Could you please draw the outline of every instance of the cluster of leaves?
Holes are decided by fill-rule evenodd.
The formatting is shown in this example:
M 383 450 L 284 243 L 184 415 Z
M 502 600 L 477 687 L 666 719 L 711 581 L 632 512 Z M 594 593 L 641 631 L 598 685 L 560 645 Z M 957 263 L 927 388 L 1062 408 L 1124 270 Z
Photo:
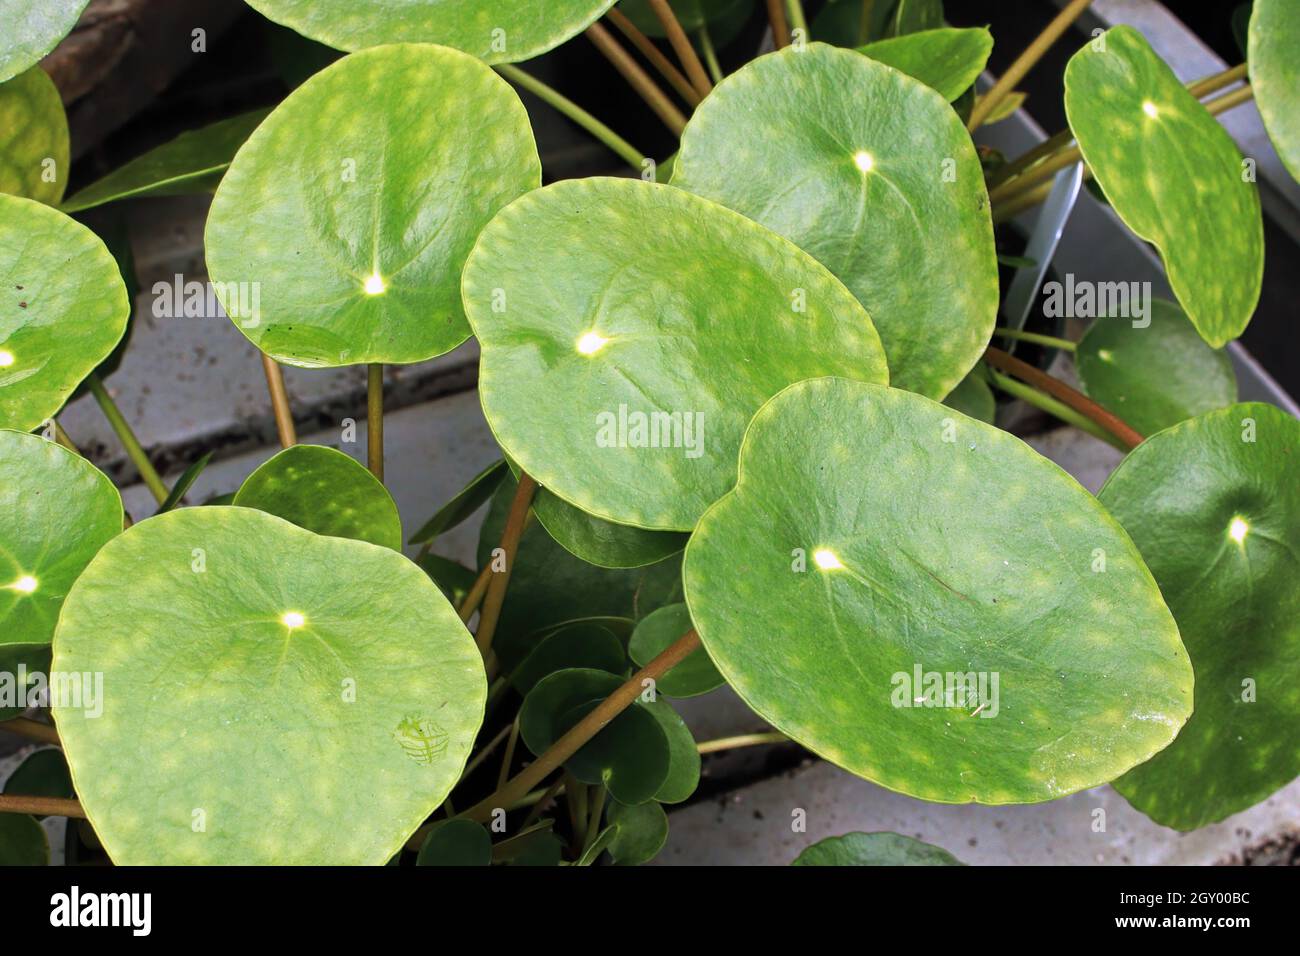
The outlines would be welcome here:
M 1079 150 L 1118 216 L 1161 252 L 1178 303 L 1161 303 L 1146 328 L 1100 319 L 1079 346 L 1078 369 L 1091 395 L 1152 436 L 1125 459 L 1097 498 L 1010 434 L 952 406 L 993 408 L 978 364 L 998 319 L 999 279 L 985 168 L 964 123 L 993 41 L 987 31 L 946 28 L 939 3 L 830 3 L 807 41 L 755 59 L 716 85 L 688 121 L 668 179 L 588 178 L 545 186 L 527 111 L 491 65 L 527 60 L 588 28 L 614 0 L 449 0 L 435 5 L 249 0 L 264 15 L 348 53 L 275 107 L 184 135 L 62 202 L 68 126 L 39 60 L 70 27 L 85 2 L 8 2 L 21 28 L 0 53 L 4 153 L 0 181 L 0 664 L 105 678 L 104 712 L 54 702 L 67 774 L 15 774 L 14 792 L 73 792 L 114 862 L 383 863 L 418 844 L 420 863 L 640 863 L 655 856 L 668 833 L 663 806 L 688 799 L 700 779 L 698 746 L 669 701 L 729 685 L 775 729 L 853 773 L 921 800 L 1025 804 L 1110 782 L 1155 821 L 1186 830 L 1249 807 L 1300 772 L 1299 490 L 1294 479 L 1300 424 L 1271 406 L 1239 403 L 1222 346 L 1244 330 L 1259 296 L 1264 247 L 1259 198 L 1233 142 L 1135 30 L 1114 28 L 1075 53 L 1066 75 L 1066 109 Z M 402 556 L 401 522 L 385 486 L 346 454 L 297 445 L 269 460 L 223 505 L 172 508 L 126 529 L 118 491 L 82 457 L 35 434 L 122 343 L 131 306 L 118 263 L 101 240 L 68 214 L 124 198 L 217 186 L 205 234 L 208 269 L 238 330 L 275 361 L 308 368 L 423 361 L 477 338 L 483 411 L 505 454 L 414 535 L 419 565 Z M 693 629 L 703 643 L 568 758 L 554 787 L 498 811 L 524 822 L 498 842 L 479 814 L 454 816 L 448 795 L 493 793 L 490 751 L 506 739 L 503 781 L 518 739 L 538 758 L 643 666 Z M 495 572 L 524 473 L 538 484 L 491 647 L 478 646 L 457 611 L 481 575 L 430 553 L 438 538 L 490 500 L 477 571 Z M 1294 56 L 1300 21 L 1280 0 L 1258 0 L 1250 34 L 1250 77 L 1280 154 L 1296 169 Z M 943 708 L 895 706 L 891 674 L 928 671 L 999 674 L 1003 695 L 996 720 Z M 808 851 L 798 862 L 957 862 L 940 850 L 887 834 L 856 834 Z M 596 425 L 630 409 L 672 415 L 689 449 L 596 439 Z M 728 36 L 753 10 L 748 0 L 675 2 L 684 26 Z M 41 856 L 43 838 L 31 818 L 0 814 L 14 856 Z M 644 2 L 624 0 L 623 13 L 651 33 L 659 22 Z M 239 284 L 259 284 L 261 313 L 240 312 Z M 562 783 L 569 820 L 548 810 Z

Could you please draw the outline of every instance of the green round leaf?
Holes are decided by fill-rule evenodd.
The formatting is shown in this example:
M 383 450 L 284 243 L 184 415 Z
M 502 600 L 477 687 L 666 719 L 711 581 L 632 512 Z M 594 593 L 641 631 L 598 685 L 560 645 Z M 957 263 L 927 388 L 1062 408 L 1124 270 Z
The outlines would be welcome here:
M 233 500 L 234 505 L 270 513 L 318 534 L 361 540 L 400 551 L 402 547 L 401 522 L 396 504 L 384 485 L 363 466 L 344 453 L 326 446 L 296 445 L 280 452 L 256 469 L 244 482 Z
M 606 811 L 606 820 L 616 831 L 608 847 L 611 858 L 620 865 L 636 866 L 649 862 L 660 852 L 666 842 L 669 830 L 668 818 L 661 805 L 653 801 L 629 807 L 613 800 Z
M 83 380 L 112 351 L 124 332 L 131 306 L 116 262 L 97 235 L 62 213 L 34 200 L 0 194 L 0 345 L 0 427 L 31 431 L 54 415 Z
M 993 47 L 993 38 L 987 28 L 940 28 L 877 41 L 858 48 L 860 53 L 895 68 L 934 89 L 951 103 L 973 85 L 986 65 Z
M 49 76 L 39 67 L 34 67 L 0 85 L 0 192 L 21 196 L 52 205 L 59 202 L 66 187 L 69 164 L 69 133 L 67 119 L 59 93 Z
M 1195 671 L 1195 712 L 1174 743 L 1115 782 L 1115 788 L 1137 808 L 1161 824 L 1186 831 L 1219 820 L 1259 802 L 1300 774 L 1300 521 L 1300 422 L 1269 404 L 1247 403 L 1201 415 L 1150 437 L 1121 463 L 1100 492 L 1100 499 L 1122 523 L 1142 551 L 1176 619 Z
M 35 818 L 27 814 L 0 813 L 0 866 L 49 866 L 49 846 L 45 831 Z
M 485 414 L 497 440 L 514 460 L 548 490 L 584 511 L 617 523 L 662 530 L 690 530 L 706 506 L 734 482 L 736 450 L 749 415 L 777 390 L 810 375 L 834 373 L 884 382 L 888 374 L 876 332 L 866 312 L 824 268 L 785 240 L 724 208 L 677 189 L 636 180 L 599 178 L 560 182 L 522 197 L 490 222 L 465 265 L 464 304 L 482 348 L 479 388 Z
M 668 774 L 653 795 L 655 800 L 661 803 L 680 803 L 689 798 L 697 789 L 701 771 L 701 759 L 695 739 L 684 721 L 668 703 L 660 697 L 652 701 L 639 703 L 658 723 L 668 745 Z
M 1136 548 L 1115 520 L 1073 479 L 1011 435 L 911 393 L 834 378 L 793 385 L 758 412 L 746 436 L 737 488 L 706 513 L 687 548 L 684 575 L 691 616 L 710 656 L 736 692 L 770 724 L 831 762 L 896 791 L 936 802 L 1020 803 L 1049 800 L 1108 781 L 1168 745 L 1191 712 L 1192 674 L 1177 628 Z
M 966 129 L 941 95 L 914 79 L 858 53 L 814 43 L 803 51 L 791 48 L 755 60 L 723 81 L 696 111 L 685 130 L 672 184 L 739 211 L 805 249 L 844 282 L 872 316 L 887 354 L 892 384 L 939 399 L 948 393 L 976 363 L 987 344 L 999 309 L 998 273 L 987 194 L 980 162 Z
M 71 586 L 103 545 L 122 532 L 124 519 L 121 497 L 112 482 L 86 460 L 55 443 L 32 435 L 0 428 L 0 644 L 48 644 L 53 637 L 58 616 Z
M 1254 97 L 1268 134 L 1284 164 L 1294 178 L 1300 179 L 1300 104 L 1297 93 L 1300 89 L 1300 14 L 1292 0 L 1254 0 L 1248 28 L 1248 67 Z
M 102 673 L 107 695 L 99 717 L 64 703 L 54 710 L 77 792 L 110 857 L 118 864 L 385 864 L 445 797 L 460 776 L 482 720 L 486 691 L 482 658 L 454 610 L 417 566 L 391 550 L 352 540 L 317 535 L 268 514 L 240 507 L 181 509 L 139 523 L 109 543 L 83 574 L 66 600 L 55 639 L 54 671 Z
M 862 833 L 858 832 L 824 839 L 804 849 L 791 865 L 798 866 L 963 866 L 962 862 L 942 848 L 892 832 Z
M 668 777 L 671 757 L 669 743 L 659 721 L 646 706 L 638 703 L 619 714 L 564 764 L 580 782 L 606 785 L 615 798 L 627 804 L 639 804 L 652 799 Z M 540 756 L 549 746 L 623 683 L 622 676 L 583 667 L 556 672 L 538 682 L 526 697 L 520 711 L 520 737 L 533 754 Z
M 1237 384 L 1230 358 L 1223 352 L 1209 347 L 1176 304 L 1158 300 L 1152 301 L 1147 324 L 1137 325 L 1127 318 L 1098 318 L 1080 341 L 1075 359 L 1079 374 L 1088 394 L 1146 436 L 1203 412 L 1223 407 L 1237 401 Z
M 638 623 L 629 642 L 629 654 L 638 666 L 645 666 L 693 627 L 687 607 L 683 602 L 656 609 Z M 697 696 L 713 690 L 726 683 L 702 647 L 689 654 L 685 659 L 665 673 L 657 682 L 658 690 L 668 696 L 678 698 Z
M 431 42 L 455 48 L 490 63 L 515 62 L 529 59 L 556 47 L 586 28 L 609 9 L 616 0 L 545 0 L 541 2 L 520 2 L 516 0 L 425 0 L 416 3 L 385 0 L 248 0 L 249 4 L 270 19 L 335 48 L 347 50 L 400 42 Z
M 964 378 L 948 395 L 944 400 L 944 404 L 959 411 L 968 416 L 989 424 L 993 424 L 996 416 L 996 400 L 990 387 L 976 368 Z
M 447 867 L 490 866 L 492 856 L 492 842 L 488 832 L 480 823 L 462 819 L 451 819 L 436 823 L 427 836 L 417 856 L 416 866 L 440 866 Z
M 185 133 L 129 162 L 66 200 L 61 207 L 65 212 L 76 212 L 123 199 L 147 196 L 182 195 L 214 189 L 238 150 L 268 114 L 268 110 L 262 109 L 240 115 Z
M 4 33 L 0 37 L 0 81 L 7 80 L 34 65 L 55 47 L 73 28 L 89 0 L 0 0 L 0 23 L 4 23 Z
M 557 671 L 573 668 L 586 668 L 621 674 L 626 672 L 626 655 L 623 644 L 610 630 L 597 624 L 580 622 L 556 630 L 542 639 L 510 676 L 510 682 L 522 693 L 527 694 L 537 682 Z
M 1244 331 L 1259 298 L 1263 267 L 1263 224 L 1259 197 L 1255 185 L 1243 177 L 1243 159 L 1231 137 L 1188 91 L 1137 30 L 1119 25 L 1086 45 L 1070 59 L 1065 75 L 1065 105 L 1070 125 L 1083 156 L 1117 214 L 1138 236 L 1155 244 L 1163 259 L 1172 289 L 1202 338 L 1218 348 Z
M 669 744 L 658 721 L 646 708 L 634 706 L 619 714 L 566 762 L 564 767 L 582 783 L 604 785 L 615 799 L 628 804 L 640 804 L 656 798 L 667 779 L 671 765 Z M 565 732 L 585 717 L 602 702 L 599 698 L 577 706 L 560 717 L 558 730 Z
M 218 295 L 237 327 L 261 350 L 287 364 L 310 367 L 378 363 L 414 363 L 450 351 L 470 335 L 460 301 L 460 271 L 478 233 L 502 206 L 540 184 L 540 164 L 525 109 L 512 89 L 481 62 L 454 50 L 421 43 L 379 48 L 348 56 L 317 74 L 286 98 L 239 149 L 214 198 L 206 230 L 207 263 Z

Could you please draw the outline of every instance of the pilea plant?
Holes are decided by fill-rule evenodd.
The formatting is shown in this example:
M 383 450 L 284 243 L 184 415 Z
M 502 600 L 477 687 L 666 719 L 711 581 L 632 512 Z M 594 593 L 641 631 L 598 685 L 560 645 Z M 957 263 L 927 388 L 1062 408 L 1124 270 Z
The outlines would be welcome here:
M 65 199 L 69 146 L 63 106 L 38 62 L 71 28 L 86 2 L 0 0 L 0 665 L 4 727 L 49 743 L 12 774 L 0 803 L 0 860 L 43 863 L 49 850 L 35 814 L 84 819 L 76 839 L 117 863 L 638 864 L 664 846 L 670 807 L 697 791 L 702 752 L 790 740 L 850 772 L 922 801 L 1012 804 L 1046 801 L 1108 783 L 1157 823 L 1190 830 L 1255 805 L 1300 772 L 1300 423 L 1269 404 L 1240 403 L 1224 345 L 1242 334 L 1258 302 L 1265 248 L 1254 171 L 1215 116 L 1253 96 L 1284 165 L 1300 172 L 1300 9 L 1294 0 L 1255 0 L 1245 65 L 1185 86 L 1133 28 L 1095 32 L 1064 71 L 1068 128 L 1021 157 L 977 148 L 971 134 L 1015 109 L 1017 83 L 1088 5 L 1074 0 L 987 91 L 974 92 L 994 42 L 988 30 L 947 27 L 940 2 L 832 0 L 810 25 L 800 0 L 329 0 L 248 0 L 262 15 L 343 53 L 275 106 L 184 134 Z M 133 197 L 215 189 L 205 233 L 209 278 L 233 326 L 262 352 L 283 450 L 219 500 L 184 502 L 207 457 L 167 486 L 104 386 L 128 329 L 130 271 L 74 213 Z M 1175 298 L 1134 314 L 1104 309 L 1078 343 L 1000 318 L 999 247 L 1008 222 L 1080 165 L 1122 222 L 1159 251 Z M 474 336 L 481 351 L 478 395 L 503 456 L 406 540 L 384 481 L 382 367 L 433 359 Z M 519 64 L 585 33 L 681 142 L 657 162 Z M 368 469 L 333 447 L 299 445 L 280 372 L 284 366 L 369 368 Z M 996 388 L 1128 452 L 1097 497 L 994 421 Z M 120 494 L 57 423 L 66 401 L 86 390 L 101 406 L 159 505 L 156 516 L 124 515 Z M 629 175 L 544 183 L 529 116 L 518 87 L 605 143 Z M 879 832 L 831 838 L 802 852 L 797 864 L 958 864 L 944 849 Z M 673 704 L 729 685 L 771 728 L 760 734 L 698 743 Z M 434 553 L 441 536 L 487 505 L 475 569 Z M 769 51 L 724 74 L 717 54 L 755 17 L 770 18 Z M 1083 393 L 1009 350 L 1035 345 L 1072 352 Z

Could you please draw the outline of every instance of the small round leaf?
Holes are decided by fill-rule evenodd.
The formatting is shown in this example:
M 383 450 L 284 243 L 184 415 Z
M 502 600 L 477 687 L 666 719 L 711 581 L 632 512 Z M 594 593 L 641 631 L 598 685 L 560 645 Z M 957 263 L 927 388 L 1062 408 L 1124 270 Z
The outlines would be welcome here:
M 487 225 L 467 263 L 464 278 L 464 304 L 482 348 L 479 391 L 488 424 L 506 452 L 544 487 L 584 511 L 613 522 L 651 529 L 689 531 L 705 508 L 734 482 L 735 454 L 750 414 L 781 387 L 812 375 L 833 374 L 884 382 L 888 375 L 878 337 L 867 313 L 825 268 L 784 239 L 727 209 L 678 189 L 637 180 L 596 178 L 560 182 L 520 198 Z
M 347 539 L 317 535 L 263 512 L 233 507 L 180 509 L 139 523 L 109 543 L 81 576 L 66 600 L 55 639 L 54 671 L 102 673 L 108 696 L 98 717 L 65 703 L 54 709 L 77 792 L 111 859 L 118 864 L 385 864 L 443 800 L 460 776 L 482 720 L 487 689 L 481 656 L 454 610 L 417 566 L 387 548 Z
M 450 351 L 470 335 L 460 302 L 460 271 L 478 233 L 500 208 L 540 183 L 540 164 L 525 109 L 514 91 L 481 62 L 455 50 L 424 44 L 405 44 L 369 50 L 343 58 L 302 84 L 269 115 L 236 155 L 214 198 L 206 230 L 207 263 L 218 295 L 237 327 L 262 351 L 287 364 L 309 367 L 378 363 L 415 363 Z
M 1098 496 L 1122 523 L 1142 551 L 1176 619 L 1195 671 L 1195 711 L 1174 743 L 1114 783 L 1117 790 L 1137 808 L 1162 825 L 1187 830 L 1221 820 L 1260 801 L 1300 774 L 1300 521 L 1300 422 L 1269 404 L 1247 403 L 1204 414 L 1149 437 L 1118 466 Z
M 1263 268 L 1263 224 L 1258 190 L 1243 174 L 1243 159 L 1231 137 L 1184 86 L 1138 31 L 1128 26 L 1117 26 L 1086 45 L 1070 59 L 1065 75 L 1065 105 L 1069 122 L 1083 156 L 1118 216 L 1140 237 L 1153 243 L 1161 253 L 1172 289 L 1201 336 L 1215 348 L 1240 335 L 1249 321 L 1259 298 Z
M 579 622 L 556 630 L 542 639 L 510 676 L 510 683 L 523 694 L 527 694 L 537 682 L 557 671 L 573 668 L 588 668 L 616 674 L 626 673 L 626 655 L 622 642 L 607 628 L 597 624 Z
M 117 262 L 96 234 L 62 213 L 36 201 L 0 194 L 0 335 L 0 427 L 31 431 L 53 416 L 87 376 L 112 352 L 125 331 L 130 304 Z
M 0 429 L 0 644 L 49 644 L 65 598 L 75 581 L 103 545 L 122 532 L 124 518 L 121 497 L 112 482 L 86 460 L 55 443 L 25 433 Z
M 816 258 L 842 281 L 870 313 L 885 347 L 893 385 L 936 398 L 944 397 L 976 363 L 988 343 L 999 305 L 998 276 L 987 192 L 979 159 L 964 126 L 943 97 L 919 81 L 857 52 L 814 43 L 802 51 L 793 47 L 755 60 L 724 80 L 696 111 L 684 132 L 671 183 L 729 207 L 782 235 Z
M 1145 325 L 1126 318 L 1097 318 L 1079 343 L 1076 360 L 1079 375 L 1089 395 L 1141 433 L 1147 436 L 1203 412 L 1221 408 L 1237 401 L 1237 383 L 1230 358 L 1223 352 L 1211 348 L 1198 334 L 1182 310 L 1174 303 L 1153 300 Z
M 474 821 L 461 819 L 452 819 L 434 823 L 417 856 L 416 866 L 437 866 L 450 867 L 487 866 L 491 865 L 492 843 L 488 831 L 480 824 Z
M 34 67 L 0 85 L 0 192 L 21 196 L 52 205 L 59 203 L 66 187 L 69 164 L 69 133 L 67 119 L 59 93 L 50 77 L 39 67 Z
M 638 666 L 645 666 L 693 627 L 687 607 L 683 602 L 656 609 L 638 623 L 629 642 L 629 654 Z M 678 698 L 692 697 L 708 693 L 726 682 L 701 646 L 657 680 L 658 690 L 668 696 Z
M 1168 745 L 1191 711 L 1192 672 L 1175 623 L 1135 546 L 1113 518 L 1072 478 L 1009 434 L 909 392 L 833 378 L 795 384 L 759 410 L 746 436 L 737 488 L 706 513 L 687 548 L 684 575 L 691 617 L 713 661 L 739 695 L 773 726 L 840 767 L 899 792 L 938 802 L 1022 803 L 1049 800 L 1106 782 Z
M 384 485 L 366 468 L 344 453 L 330 447 L 311 445 L 296 445 L 280 452 L 257 468 L 244 482 L 233 500 L 234 505 L 270 513 L 318 534 L 361 540 L 400 551 L 402 547 L 401 523 L 396 504 Z
M 608 846 L 608 853 L 617 864 L 635 866 L 649 862 L 660 852 L 666 842 L 669 831 L 668 818 L 661 805 L 654 801 L 632 806 L 627 806 L 612 800 L 606 812 L 606 820 L 617 831 Z

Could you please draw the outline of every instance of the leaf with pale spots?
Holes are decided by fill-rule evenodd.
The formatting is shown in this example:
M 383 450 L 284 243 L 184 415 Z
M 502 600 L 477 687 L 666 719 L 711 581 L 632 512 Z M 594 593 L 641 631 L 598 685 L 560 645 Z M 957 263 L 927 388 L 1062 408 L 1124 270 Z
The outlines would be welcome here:
M 804 849 L 790 865 L 799 866 L 960 866 L 965 865 L 945 849 L 900 834 L 889 832 L 856 832 L 821 840 Z
M 540 184 L 540 163 L 526 112 L 516 93 L 480 61 L 451 49 L 425 44 L 405 44 L 364 51 L 344 58 L 312 77 L 281 103 L 240 148 L 215 195 L 206 227 L 206 260 L 217 294 L 237 327 L 258 348 L 282 362 L 305 367 L 417 362 L 451 351 L 471 334 L 460 302 L 460 277 L 466 256 L 483 226 L 506 204 Z
M 583 30 L 614 5 L 615 0 L 426 0 L 417 3 L 386 0 L 248 0 L 249 4 L 270 19 L 329 46 L 348 51 L 379 45 L 409 42 L 437 43 L 460 50 L 490 63 L 508 63 L 529 59 L 552 49 Z
M 755 60 L 724 80 L 695 112 L 684 133 L 671 184 L 730 207 L 782 235 L 815 257 L 846 285 L 868 311 L 880 333 L 894 385 L 940 399 L 956 386 L 981 356 L 995 323 L 999 299 L 997 263 L 983 171 L 967 131 L 943 97 L 922 83 L 866 56 L 814 43 L 805 50 L 787 49 Z M 783 143 L 778 152 L 762 148 L 767 142 Z
M 0 194 L 0 333 L 0 427 L 31 431 L 55 415 L 86 377 L 111 353 L 125 332 L 130 305 L 118 265 L 104 243 L 93 232 L 57 210 L 33 200 Z
M 53 205 L 59 202 L 66 187 L 69 164 L 69 132 L 67 119 L 59 93 L 49 76 L 39 67 L 32 68 L 0 85 L 0 192 L 21 196 Z
M 1237 400 L 1237 384 L 1231 361 L 1225 352 L 1211 348 L 1198 334 L 1182 310 L 1174 303 L 1158 300 L 1152 302 L 1147 324 L 1126 318 L 1098 318 L 1080 341 L 1076 356 L 1077 368 L 1087 394 L 1143 435 L 1149 435 L 1200 413 L 1228 406 Z
M 1172 617 L 1136 548 L 1115 520 L 1075 480 L 1007 433 L 910 392 L 836 379 L 820 379 L 792 386 L 759 410 L 745 437 L 737 487 L 704 515 L 687 548 L 684 572 L 687 603 L 705 649 L 733 689 L 765 720 L 812 751 L 857 775 L 902 793 L 936 802 L 1023 803 L 1049 800 L 1108 781 L 1168 745 L 1191 711 L 1192 671 Z
M 888 374 L 878 336 L 867 313 L 826 269 L 786 240 L 722 206 L 671 187 L 634 180 L 596 178 L 560 182 L 522 197 L 487 225 L 467 263 L 464 278 L 464 305 L 482 349 L 479 391 L 488 424 L 505 451 L 546 489 L 583 511 L 616 523 L 661 530 L 689 531 L 704 509 L 734 482 L 736 450 L 749 417 L 767 398 L 795 380 L 831 373 L 883 383 Z
M 66 701 L 53 709 L 81 803 L 112 860 L 118 864 L 385 864 L 442 801 L 460 776 L 483 717 L 487 689 L 481 656 L 455 611 L 419 568 L 390 549 L 348 539 L 318 535 L 260 511 L 232 507 L 180 509 L 139 523 L 109 543 L 80 577 L 65 603 L 54 643 L 55 671 L 103 673 L 103 713 L 96 717 Z
M 1122 523 L 1141 550 L 1176 619 L 1195 671 L 1195 711 L 1172 745 L 1114 783 L 1117 790 L 1137 808 L 1165 826 L 1188 830 L 1214 822 L 1258 803 L 1300 774 L 1300 486 L 1300 422 L 1269 404 L 1247 403 L 1203 414 L 1150 437 L 1120 464 L 1098 496 Z
M 268 110 L 262 109 L 239 115 L 181 134 L 174 139 L 132 160 L 67 199 L 61 207 L 64 211 L 75 212 L 130 198 L 192 194 L 214 190 L 237 151 L 268 114 Z
M 100 548 L 123 529 L 123 509 L 120 495 L 110 480 L 86 460 L 55 443 L 22 432 L 0 429 L 0 645 L 31 645 L 48 645 L 53 637 L 59 613 L 69 589 Z
M 1084 158 L 1115 212 L 1139 236 L 1154 244 L 1162 256 L 1171 287 L 1201 337 L 1217 348 L 1240 335 L 1250 320 L 1260 294 L 1263 266 L 1263 230 L 1260 200 L 1254 183 L 1246 180 L 1243 159 L 1231 137 L 1186 88 L 1135 29 L 1119 25 L 1073 55 L 1065 72 L 1065 105 L 1069 123 Z
M 951 103 L 971 87 L 985 67 L 993 47 L 993 38 L 987 28 L 941 28 L 918 32 L 877 41 L 858 48 L 860 53 L 903 72 L 937 91 Z
M 73 28 L 89 0 L 0 0 L 0 23 L 4 23 L 4 32 L 0 36 L 0 82 L 7 80 L 33 66 L 55 47 Z
M 243 483 L 232 504 L 270 513 L 318 534 L 357 539 L 400 551 L 402 547 L 401 523 L 396 504 L 384 485 L 363 466 L 344 453 L 330 447 L 311 445 L 296 445 L 280 452 L 256 469 Z
M 1249 74 L 1254 96 L 1266 129 L 1281 160 L 1293 177 L 1300 181 L 1300 38 L 1300 11 L 1292 0 L 1254 0 L 1248 28 L 1248 56 Z

